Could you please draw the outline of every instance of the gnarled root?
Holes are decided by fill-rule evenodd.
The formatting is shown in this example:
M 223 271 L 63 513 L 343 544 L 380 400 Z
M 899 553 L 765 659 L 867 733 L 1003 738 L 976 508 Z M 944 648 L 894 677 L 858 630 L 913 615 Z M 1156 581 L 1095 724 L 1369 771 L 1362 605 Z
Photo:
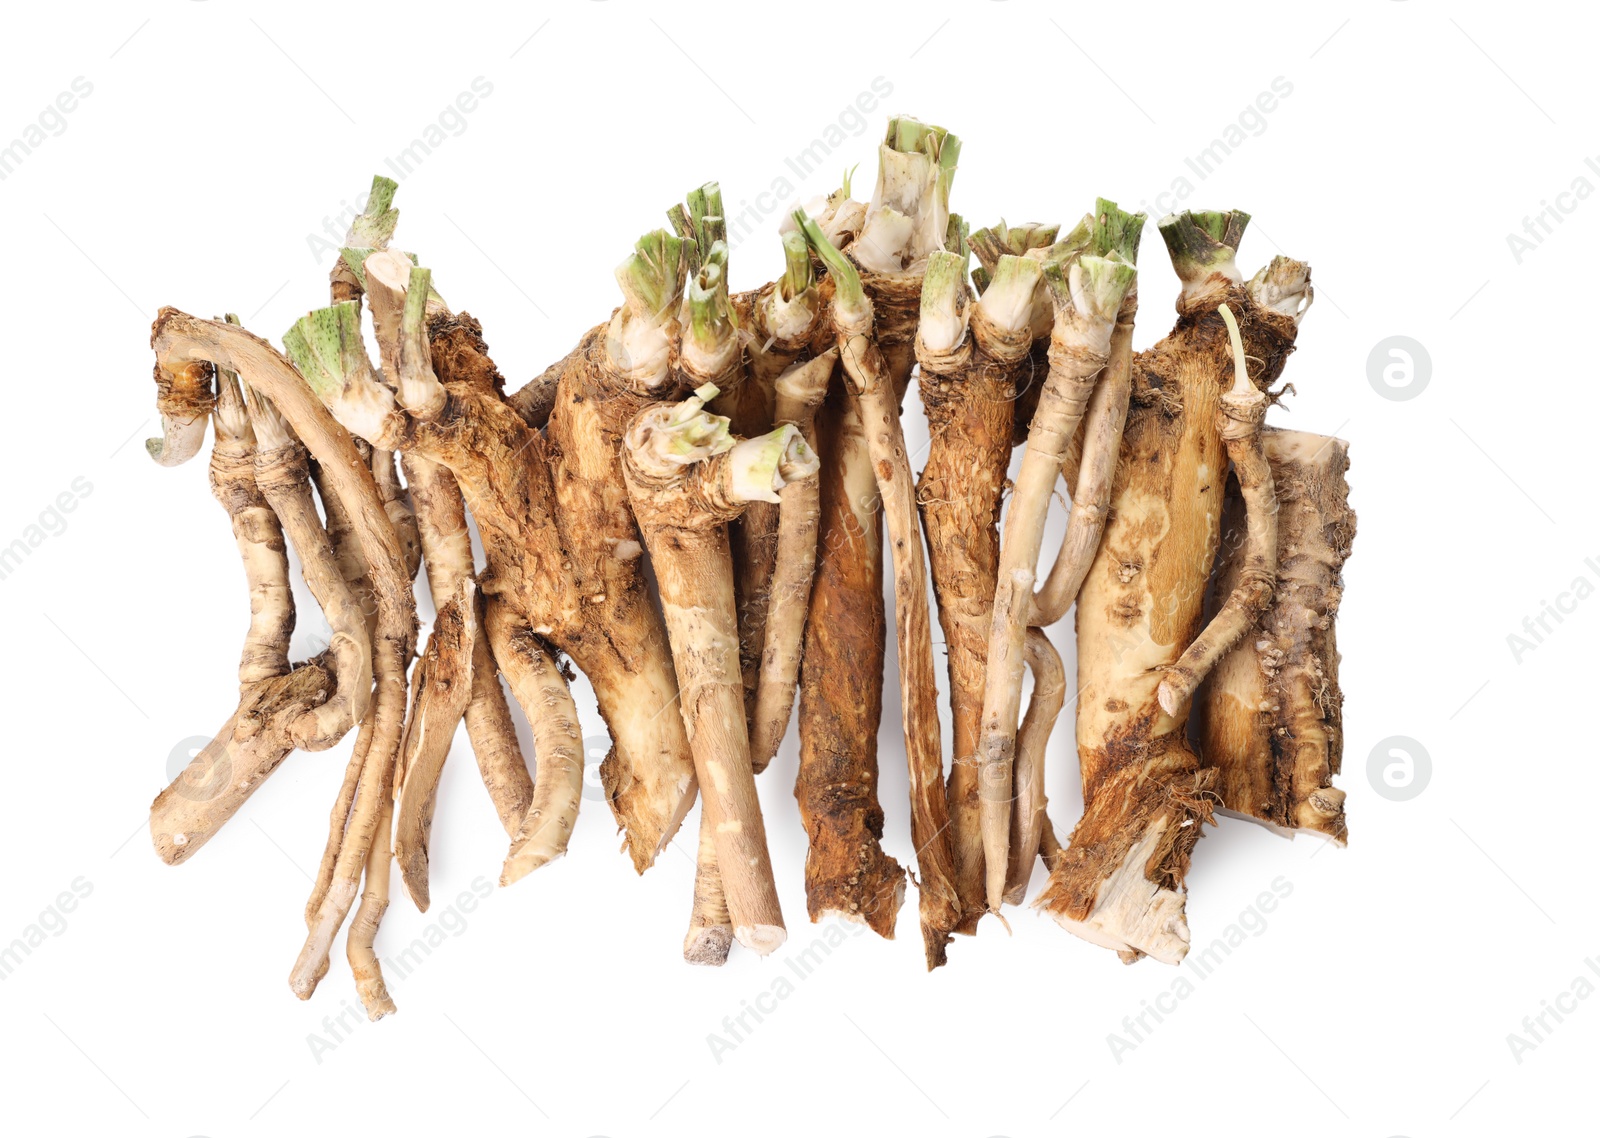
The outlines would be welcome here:
M 831 915 L 865 923 L 880 936 L 891 939 L 906 887 L 906 871 L 881 848 L 885 817 L 878 800 L 877 736 L 882 702 L 885 645 L 880 522 L 877 510 L 877 490 L 858 408 L 837 379 L 817 416 L 820 534 L 816 568 L 805 622 L 798 715 L 800 756 L 794 791 L 808 841 L 805 875 L 808 914 L 813 923 Z
M 1342 705 L 1334 624 L 1342 593 L 1341 571 L 1354 539 L 1355 517 L 1348 504 L 1348 445 L 1340 439 L 1270 428 L 1262 430 L 1261 442 L 1271 473 L 1277 503 L 1278 581 L 1276 597 L 1235 648 L 1220 661 L 1197 692 L 1193 713 L 1203 762 L 1218 773 L 1217 792 L 1224 810 L 1285 830 L 1306 829 L 1343 844 L 1347 839 L 1343 791 L 1331 785 L 1342 759 Z M 1238 487 L 1230 483 L 1223 521 L 1223 557 L 1215 583 L 1219 595 L 1233 595 L 1244 564 L 1238 551 L 1246 541 L 1246 502 Z

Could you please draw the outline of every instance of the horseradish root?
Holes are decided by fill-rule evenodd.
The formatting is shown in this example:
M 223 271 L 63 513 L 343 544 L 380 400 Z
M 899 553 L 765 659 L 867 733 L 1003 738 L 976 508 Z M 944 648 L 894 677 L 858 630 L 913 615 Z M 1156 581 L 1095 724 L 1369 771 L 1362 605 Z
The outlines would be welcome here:
M 1194 712 L 1203 763 L 1217 772 L 1216 792 L 1225 810 L 1284 830 L 1312 830 L 1343 844 L 1347 839 L 1343 791 L 1331 785 L 1331 776 L 1340 772 L 1343 735 L 1334 622 L 1342 595 L 1342 568 L 1350 553 L 1356 519 L 1348 504 L 1348 444 L 1339 439 L 1266 427 L 1260 437 L 1277 499 L 1277 589 L 1275 598 L 1238 645 L 1218 662 L 1195 696 Z M 1229 482 L 1223 514 L 1223 560 L 1215 582 L 1219 595 L 1232 596 L 1243 571 L 1247 504 L 1238 485 Z
M 777 753 L 789 725 L 800 665 L 801 642 L 816 562 L 820 500 L 819 479 L 807 478 L 788 484 L 781 490 L 773 570 L 767 586 L 767 611 L 754 707 L 751 717 L 751 760 L 758 774 Z M 775 424 L 795 426 L 814 453 L 817 445 L 815 418 L 838 360 L 836 348 L 781 372 L 775 382 Z
M 1250 385 L 1263 392 L 1280 374 L 1297 332 L 1295 317 L 1256 299 L 1264 288 L 1244 286 L 1234 256 L 1248 217 L 1237 212 L 1173 215 L 1159 225 L 1183 287 L 1174 331 L 1134 361 L 1134 390 L 1113 485 L 1110 521 L 1077 601 L 1078 743 L 1086 809 L 1038 904 L 1072 932 L 1125 954 L 1142 953 L 1167 963 L 1180 960 L 1188 948 L 1184 880 L 1191 851 L 1215 805 L 1215 771 L 1203 770 L 1187 739 L 1185 707 L 1168 714 L 1156 691 L 1200 633 L 1206 585 L 1216 556 L 1227 451 L 1220 424 L 1223 394 L 1234 387 L 1236 355 L 1253 362 Z M 1225 303 L 1238 318 L 1244 351 L 1234 352 L 1219 306 Z M 1305 266 L 1272 276 L 1285 292 L 1304 292 Z
M 1068 451 L 1098 379 L 1106 365 L 1117 315 L 1137 273 L 1132 262 L 1123 255 L 1117 235 L 1138 228 L 1138 221 L 1104 201 L 1101 212 L 1086 218 L 1069 236 L 1050 248 L 1042 269 L 1055 308 L 1049 352 L 1050 367 L 1029 430 L 1026 447 L 1005 520 L 987 648 L 987 669 L 978 752 L 986 907 L 998 912 L 1004 898 L 1010 839 L 1015 750 L 1020 711 L 1026 632 L 1030 624 L 1039 558 L 1049 503 Z
M 709 384 L 681 404 L 663 404 L 640 412 L 629 427 L 624 442 L 624 471 L 631 500 L 654 565 L 678 678 L 680 711 L 690 742 L 735 939 L 765 956 L 785 939 L 749 754 L 738 659 L 738 635 L 726 525 L 750 501 L 774 501 L 783 485 L 815 473 L 816 461 L 797 429 L 789 425 L 760 438 L 738 441 L 729 434 L 727 418 L 707 414 L 702 408 L 717 392 Z
M 894 576 L 895 620 L 901 683 L 901 705 L 910 783 L 912 834 L 918 855 L 920 911 L 926 959 L 930 970 L 945 962 L 945 946 L 961 918 L 948 825 L 927 590 L 928 582 L 912 478 L 893 385 L 882 353 L 871 336 L 875 312 L 853 264 L 829 243 L 814 222 L 797 212 L 796 219 L 816 253 L 822 258 L 834 283 L 832 314 L 847 384 L 859 410 L 889 538 Z
M 1247 281 L 1235 264 L 1244 213 L 1177 213 L 1159 225 L 1181 283 L 1176 326 L 1148 352 L 1131 351 L 1142 217 L 1104 200 L 1064 237 L 1051 225 L 996 226 L 971 234 L 948 200 L 962 143 L 946 130 L 899 115 L 887 123 L 871 198 L 853 201 L 849 182 L 782 221 L 780 278 L 735 294 L 728 275 L 731 232 L 716 182 L 694 189 L 614 272 L 623 303 L 519 391 L 508 393 L 476 319 L 447 305 L 418 257 L 394 247 L 396 183 L 377 177 L 328 278 L 328 299 L 286 332 L 281 353 L 237 325 L 162 309 L 152 330 L 160 434 L 147 448 L 166 467 L 195 458 L 212 424 L 211 487 L 228 518 L 249 595 L 235 710 L 151 809 L 151 841 L 169 864 L 194 855 L 294 749 L 327 750 L 355 731 L 310 897 L 290 989 L 308 999 L 326 974 L 340 928 L 360 1003 L 373 1020 L 392 1013 L 378 938 L 398 861 L 404 902 L 428 909 L 435 803 L 457 723 L 463 721 L 508 848 L 499 877 L 507 886 L 567 854 L 585 789 L 583 731 L 571 684 L 582 669 L 612 740 L 599 779 L 634 870 L 648 869 L 700 797 L 693 902 L 681 953 L 689 964 L 721 965 L 736 942 L 767 955 L 787 937 L 754 776 L 776 756 L 798 702 L 797 806 L 806 832 L 806 912 L 863 924 L 891 940 L 910 875 L 887 851 L 876 760 L 886 654 L 884 552 L 888 551 L 923 960 L 930 970 L 989 913 L 1025 900 L 1037 860 L 1049 879 L 1034 904 L 1122 959 L 1180 960 L 1188 947 L 1185 872 L 1202 827 L 1218 811 L 1345 841 L 1336 618 L 1353 531 L 1342 441 L 1263 426 L 1312 293 L 1306 265 L 1280 256 Z M 1085 808 L 1064 847 L 1048 814 L 1046 758 L 1060 711 L 1072 702 Z M 313 658 L 291 663 L 293 559 L 330 633 Z M 952 754 L 945 774 L 929 582 L 946 650 Z M 900 408 L 917 367 L 928 454 L 909 453 Z M 1049 504 L 1062 480 L 1072 501 L 1059 553 L 1040 563 Z M 1046 629 L 1076 605 L 1077 692 Z M 412 590 L 424 568 L 435 620 L 420 658 Z M 510 701 L 528 717 L 533 749 L 519 744 Z
M 794 791 L 808 843 L 805 870 L 808 917 L 815 922 L 831 916 L 865 924 L 880 936 L 892 939 L 906 884 L 906 871 L 883 850 L 884 814 L 878 799 L 877 735 L 881 716 L 885 644 L 880 525 L 877 490 L 859 408 L 836 375 L 815 420 L 819 463 L 819 532 L 815 571 L 804 625 L 798 720 L 800 755 Z
M 1040 262 L 1004 254 L 981 300 L 969 306 L 965 282 L 966 256 L 945 252 L 931 256 L 923 287 L 916 351 L 921 368 L 920 391 L 929 422 L 930 443 L 917 491 L 948 662 L 952 719 L 953 756 L 948 789 L 951 838 L 962 917 L 958 931 L 971 933 L 985 910 L 984 848 L 979 826 L 979 781 L 976 755 L 985 684 L 987 648 L 1000 548 L 998 527 L 1002 489 L 1011 459 L 1016 399 L 1032 345 L 1031 321 L 1034 292 L 1040 281 Z

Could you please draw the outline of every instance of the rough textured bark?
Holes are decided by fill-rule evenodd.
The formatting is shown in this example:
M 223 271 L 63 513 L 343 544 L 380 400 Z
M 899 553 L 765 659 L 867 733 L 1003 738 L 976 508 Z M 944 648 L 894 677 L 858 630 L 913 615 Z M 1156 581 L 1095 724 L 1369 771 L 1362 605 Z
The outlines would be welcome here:
M 860 413 L 885 519 L 894 574 L 895 620 L 901 684 L 901 705 L 910 780 L 912 831 L 919 867 L 919 907 L 928 967 L 942 965 L 949 932 L 961 922 L 960 907 L 954 884 L 955 866 L 948 833 L 949 817 L 945 788 L 927 593 L 928 582 L 914 489 L 892 380 L 882 354 L 868 334 L 872 316 L 851 326 L 842 324 L 836 307 L 841 359 Z
M 877 734 L 881 715 L 885 649 L 880 522 L 876 484 L 857 406 L 844 391 L 842 377 L 836 377 L 816 420 L 819 473 L 819 548 L 804 633 L 798 717 L 800 752 L 795 794 L 808 841 L 805 874 L 808 914 L 813 923 L 831 915 L 863 923 L 890 940 L 906 889 L 906 871 L 881 848 L 885 820 L 878 798 Z
M 1134 362 L 1134 397 L 1113 485 L 1111 520 L 1078 600 L 1078 742 L 1086 809 L 1039 904 L 1072 932 L 1129 956 L 1141 952 L 1168 963 L 1180 961 L 1188 946 L 1183 883 L 1193 846 L 1213 810 L 1215 773 L 1202 769 L 1186 738 L 1186 708 L 1171 716 L 1159 705 L 1156 688 L 1201 628 L 1205 589 L 1216 554 L 1227 456 L 1218 423 L 1219 404 L 1233 377 L 1232 351 L 1218 306 L 1225 302 L 1238 315 L 1253 385 L 1264 392 L 1280 373 L 1295 340 L 1296 319 L 1257 302 L 1232 263 L 1245 216 L 1218 214 L 1176 218 L 1177 232 L 1162 228 L 1184 288 L 1175 330 Z
M 1286 830 L 1307 829 L 1343 843 L 1347 840 L 1343 791 L 1332 786 L 1332 776 L 1339 773 L 1342 754 L 1342 705 L 1334 624 L 1342 595 L 1342 570 L 1354 539 L 1356 519 L 1348 504 L 1348 444 L 1339 439 L 1267 427 L 1261 436 L 1278 504 L 1278 586 L 1273 602 L 1243 641 L 1218 664 L 1195 697 L 1193 714 L 1203 764 L 1218 773 L 1215 789 L 1224 810 Z M 1238 580 L 1245 535 L 1244 501 L 1236 482 L 1229 481 L 1223 513 L 1222 558 L 1214 585 L 1216 596 L 1229 596 Z
M 952 763 L 948 787 L 951 842 L 962 918 L 954 931 L 971 934 L 986 910 L 977 751 L 984 695 L 988 644 L 1000 550 L 998 526 L 1002 493 L 1012 452 L 1014 405 L 1020 371 L 1026 366 L 1032 338 L 1024 306 L 1020 320 L 1001 322 L 987 312 L 983 303 L 967 306 L 963 281 L 965 258 L 947 253 L 948 266 L 928 273 L 917 350 L 922 372 L 919 387 L 929 423 L 930 442 L 917 493 L 948 662 L 952 716 Z M 1031 291 L 1039 270 L 1033 265 L 1028 281 L 990 287 L 984 297 L 996 303 L 999 291 Z M 949 276 L 960 291 L 947 296 L 948 288 L 934 289 Z M 1007 276 L 1025 263 L 1011 256 L 1005 260 Z

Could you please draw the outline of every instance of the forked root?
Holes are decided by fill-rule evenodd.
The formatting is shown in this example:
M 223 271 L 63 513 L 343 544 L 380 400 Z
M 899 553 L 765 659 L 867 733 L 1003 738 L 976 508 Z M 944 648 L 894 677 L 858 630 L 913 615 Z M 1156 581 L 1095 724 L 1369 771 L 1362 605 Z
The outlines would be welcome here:
M 428 845 L 440 776 L 458 725 L 472 694 L 471 674 L 475 642 L 478 636 L 476 588 L 470 577 L 462 582 L 460 593 L 439 611 L 425 651 L 413 669 L 411 710 L 400 764 L 394 831 L 394 850 L 407 891 L 421 912 L 429 909 Z

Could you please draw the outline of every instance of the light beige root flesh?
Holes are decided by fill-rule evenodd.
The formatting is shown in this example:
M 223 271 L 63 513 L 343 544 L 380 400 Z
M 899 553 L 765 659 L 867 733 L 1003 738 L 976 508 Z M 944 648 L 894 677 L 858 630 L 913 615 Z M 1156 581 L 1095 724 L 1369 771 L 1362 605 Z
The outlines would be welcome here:
M 1084 256 L 1064 271 L 1065 284 L 1051 280 L 1056 312 L 1049 351 L 1050 371 L 1039 398 L 1005 521 L 988 648 L 986 680 L 978 754 L 980 767 L 980 819 L 984 845 L 986 899 L 991 910 L 999 911 L 1006 889 L 1017 728 L 1019 724 L 1026 630 L 1032 623 L 1035 581 L 1049 504 L 1069 447 L 1108 359 L 1117 313 L 1134 274 L 1130 265 Z
M 421 912 L 429 909 L 428 846 L 439 781 L 458 725 L 472 694 L 471 673 L 475 642 L 478 637 L 476 588 L 470 577 L 462 582 L 460 592 L 439 611 L 425 651 L 415 666 L 412 679 L 412 704 L 399 770 L 394 832 L 395 852 L 408 893 Z
M 223 369 L 215 414 L 217 441 L 211 460 L 212 491 L 229 514 L 250 587 L 252 617 L 240 663 L 241 703 L 224 728 L 152 803 L 150 825 L 155 850 L 168 864 L 178 864 L 194 854 L 225 824 L 296 746 L 319 750 L 335 743 L 364 710 L 372 679 L 366 630 L 340 580 L 320 524 L 296 508 L 301 495 L 309 503 L 304 454 L 277 417 L 261 423 L 260 439 L 236 375 Z M 291 672 L 286 654 L 295 616 L 289 588 L 284 528 L 300 554 L 306 577 L 335 630 L 334 644 L 316 659 Z
M 400 483 L 394 451 L 376 449 L 372 450 L 371 463 L 376 484 L 383 499 L 386 513 L 400 540 L 406 567 L 414 579 L 423 557 L 416 516 L 406 488 Z
M 1107 362 L 1094 391 L 1062 471 L 1071 490 L 1072 507 L 1060 549 L 1043 584 L 1034 595 L 1029 625 L 1041 627 L 1060 621 L 1075 601 L 1098 549 L 1109 511 L 1113 476 L 1127 418 L 1132 389 L 1132 338 L 1136 292 L 1131 289 L 1125 298 L 1111 338 Z
M 549 649 L 503 600 L 490 599 L 486 613 L 488 638 L 515 697 L 532 727 L 537 771 L 529 807 L 514 834 L 499 882 L 504 887 L 565 854 L 580 806 L 584 774 L 581 726 L 570 690 Z

